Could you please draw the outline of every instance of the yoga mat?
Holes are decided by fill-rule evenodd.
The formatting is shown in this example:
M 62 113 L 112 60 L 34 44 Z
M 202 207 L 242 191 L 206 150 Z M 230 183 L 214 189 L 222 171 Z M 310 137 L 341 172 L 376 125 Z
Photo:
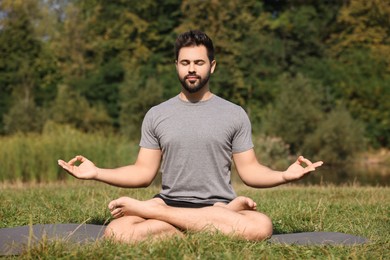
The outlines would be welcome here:
M 104 233 L 105 226 L 101 225 L 85 224 L 37 224 L 37 225 L 6 228 L 0 229 L 0 255 L 19 255 L 30 246 L 34 246 L 38 245 L 40 241 L 45 240 L 50 242 L 56 240 L 79 243 L 86 243 L 95 241 L 101 238 Z M 274 235 L 267 241 L 274 243 L 292 245 L 354 245 L 367 243 L 369 242 L 366 238 L 337 232 L 301 232 L 303 233 L 279 234 Z
M 294 245 L 351 245 L 364 244 L 368 242 L 368 239 L 361 237 L 343 233 L 337 232 L 304 232 L 300 233 L 278 234 L 273 235 L 269 240 L 269 242 L 274 243 Z
M 85 224 L 37 224 L 37 225 L 8 228 L 4 228 L 0 229 L 0 255 L 18 255 L 29 246 L 37 246 L 41 240 L 51 241 L 58 240 L 70 242 L 81 243 L 93 242 L 102 237 L 106 226 L 101 225 Z

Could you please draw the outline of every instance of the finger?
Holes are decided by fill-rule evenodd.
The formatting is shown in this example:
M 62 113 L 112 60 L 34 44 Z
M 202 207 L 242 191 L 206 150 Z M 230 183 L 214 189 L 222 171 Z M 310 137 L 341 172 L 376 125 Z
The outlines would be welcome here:
M 73 158 L 68 162 L 69 165 L 73 165 L 78 161 L 79 161 L 77 157 L 77 156 Z
M 311 166 L 309 166 L 303 169 L 305 170 L 303 171 L 304 175 L 305 175 L 313 171 L 315 171 L 315 168 Z
M 113 216 L 113 218 L 117 218 L 116 219 L 124 216 L 124 214 L 122 213 L 120 214 L 116 214 L 118 215 Z
M 62 159 L 58 159 L 58 164 L 63 163 L 65 163 Z
M 313 164 L 309 165 L 305 168 L 305 171 L 312 171 L 316 170 L 316 168 L 321 166 L 323 163 L 322 161 L 318 161 L 320 162 L 311 163 Z
M 114 209 L 111 213 L 112 217 L 117 218 L 124 216 L 124 212 L 123 212 L 122 208 L 118 208 Z
M 112 214 L 113 219 L 114 218 L 118 218 L 123 216 L 123 214 L 121 211 L 120 213 L 114 214 Z
M 80 155 L 77 155 L 76 157 L 78 161 L 82 162 L 82 163 L 86 161 L 87 160 L 84 156 Z
M 113 210 L 112 209 L 111 214 L 114 216 L 122 213 L 122 208 L 117 208 Z
M 308 167 L 304 168 L 304 172 L 305 174 L 309 172 L 315 171 L 317 167 L 319 167 L 324 163 L 320 162 L 316 162 L 316 163 L 311 164 L 313 165 L 307 166 Z
M 314 164 L 309 160 L 305 158 L 302 156 L 301 155 L 298 159 L 299 161 L 304 163 L 309 166 L 310 165 Z
M 58 165 L 60 166 L 65 170 L 69 172 L 71 171 L 71 167 L 68 163 L 64 162 L 66 161 L 58 160 Z
M 296 164 L 301 165 L 302 161 L 304 158 L 303 156 L 299 156 L 296 161 L 295 163 L 298 163 Z
M 60 159 L 58 161 L 58 165 L 64 168 L 65 166 L 66 168 L 67 163 L 64 161 Z
M 319 167 L 323 165 L 323 162 L 321 161 L 319 161 L 314 163 L 311 165 L 315 168 Z

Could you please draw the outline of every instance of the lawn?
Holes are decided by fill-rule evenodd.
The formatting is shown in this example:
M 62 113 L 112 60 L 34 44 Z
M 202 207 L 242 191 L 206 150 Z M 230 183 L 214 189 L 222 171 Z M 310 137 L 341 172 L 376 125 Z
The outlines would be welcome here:
M 324 231 L 341 232 L 365 237 L 371 240 L 369 244 L 353 246 L 292 246 L 272 244 L 268 242 L 247 242 L 215 234 L 200 233 L 196 234 L 189 233 L 185 237 L 156 242 L 148 241 L 134 245 L 120 244 L 104 241 L 83 245 L 73 244 L 62 241 L 51 243 L 44 242 L 35 248 L 31 248 L 19 257 L 24 258 L 57 259 L 55 258 L 72 259 L 198 259 L 312 259 L 390 259 L 390 187 L 332 186 L 308 186 L 286 185 L 278 188 L 257 190 L 239 185 L 235 185 L 238 194 L 252 197 L 258 203 L 258 210 L 272 217 L 275 233 L 284 233 L 314 231 Z M 122 189 L 95 182 L 81 181 L 68 181 L 63 183 L 35 184 L 21 184 L 17 185 L 1 184 L 0 202 L 0 228 L 32 224 L 55 223 L 79 223 L 104 224 L 111 220 L 107 207 L 109 201 L 120 196 L 129 196 L 139 199 L 148 199 L 158 192 L 158 187 L 154 186 L 147 189 Z

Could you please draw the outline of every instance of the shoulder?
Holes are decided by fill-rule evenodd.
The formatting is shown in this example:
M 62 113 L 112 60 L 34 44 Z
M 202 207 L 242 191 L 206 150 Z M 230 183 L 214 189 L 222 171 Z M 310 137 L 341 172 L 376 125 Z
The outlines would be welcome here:
M 179 97 L 175 96 L 161 103 L 150 108 L 148 112 L 147 111 L 146 116 L 151 116 L 156 115 L 163 114 L 170 110 L 175 110 L 178 103 L 178 98 Z
M 232 113 L 236 115 L 239 114 L 239 115 L 246 114 L 245 110 L 240 106 L 230 101 L 216 95 L 214 95 L 214 103 L 219 107 L 223 109 L 227 112 L 228 112 Z

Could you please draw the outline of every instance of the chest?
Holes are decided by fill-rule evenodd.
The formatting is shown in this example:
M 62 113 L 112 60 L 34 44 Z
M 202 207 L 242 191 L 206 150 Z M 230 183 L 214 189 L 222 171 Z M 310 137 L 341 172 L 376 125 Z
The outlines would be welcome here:
M 163 150 L 171 147 L 193 149 L 205 149 L 209 147 L 220 147 L 224 149 L 231 147 L 232 142 L 236 129 L 233 118 L 229 114 L 219 111 L 222 113 L 208 113 L 204 111 L 193 109 L 195 110 L 179 111 L 175 111 L 160 118 L 156 121 L 155 130 L 156 137 L 157 137 Z

